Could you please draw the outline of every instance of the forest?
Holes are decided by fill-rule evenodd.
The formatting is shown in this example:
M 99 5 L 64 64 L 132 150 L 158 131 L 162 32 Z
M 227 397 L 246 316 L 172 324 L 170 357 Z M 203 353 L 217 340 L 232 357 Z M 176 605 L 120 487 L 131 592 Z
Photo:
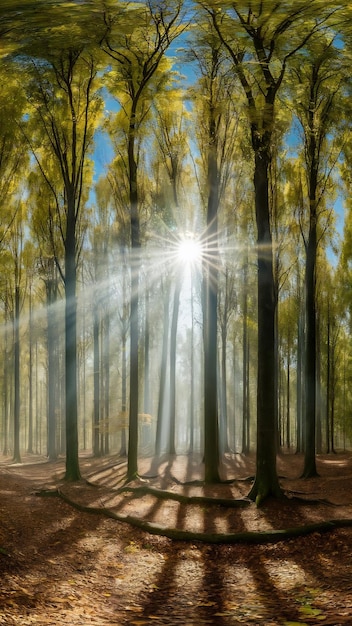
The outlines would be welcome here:
M 276 463 L 278 451 L 302 453 L 304 479 L 317 475 L 316 454 L 348 450 L 352 436 L 351 285 L 352 258 L 351 171 L 351 101 L 352 5 L 332 0 L 252 0 L 153 0 L 128 2 L 112 0 L 3 0 L 0 7 L 1 75 L 0 108 L 0 305 L 1 327 L 0 375 L 0 450 L 18 464 L 23 454 L 65 457 L 67 482 L 80 480 L 80 453 L 127 458 L 126 481 L 138 477 L 140 458 L 201 453 L 206 484 L 220 483 L 222 462 L 239 453 L 256 452 L 255 480 L 247 496 L 258 504 L 268 496 L 282 496 Z

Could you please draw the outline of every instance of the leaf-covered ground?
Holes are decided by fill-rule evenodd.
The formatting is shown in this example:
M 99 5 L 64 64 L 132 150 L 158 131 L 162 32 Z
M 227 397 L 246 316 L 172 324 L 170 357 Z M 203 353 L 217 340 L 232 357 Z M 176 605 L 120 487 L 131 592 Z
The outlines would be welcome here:
M 321 521 L 352 518 L 352 459 L 349 453 L 318 457 L 319 477 L 303 481 L 297 479 L 302 468 L 302 459 L 297 455 L 281 456 L 278 463 L 282 486 L 290 497 L 284 502 L 269 500 L 258 510 L 253 504 L 237 507 L 226 506 L 226 500 L 244 499 L 251 483 L 245 480 L 254 473 L 254 458 L 246 459 L 240 455 L 227 459 L 222 471 L 224 479 L 236 478 L 235 482 L 206 488 L 201 484 L 183 484 L 202 478 L 200 459 L 184 457 L 162 462 L 157 468 L 146 459 L 139 468 L 146 478 L 130 486 L 139 490 L 118 492 L 122 485 L 125 468 L 116 458 L 94 460 L 87 457 L 81 459 L 82 474 L 87 480 L 75 485 L 62 484 L 63 461 L 48 463 L 26 458 L 24 465 L 12 465 L 7 459 L 0 465 L 0 623 L 7 626 L 28 625 L 151 625 L 183 626 L 255 624 L 267 625 L 322 624 L 338 626 L 352 623 L 352 528 L 315 531 L 304 536 L 266 543 L 224 543 L 216 545 L 201 541 L 177 541 L 147 532 L 107 516 L 112 512 L 116 517 L 146 520 L 162 529 L 181 529 L 189 532 L 227 534 L 294 528 Z M 158 492 L 140 493 L 146 487 L 171 492 L 174 499 L 160 498 Z M 180 502 L 179 495 L 193 496 L 191 503 Z M 212 502 L 212 497 L 222 498 L 222 507 Z M 50 497 L 58 487 L 63 497 Z M 100 512 L 83 512 L 86 506 Z M 64 498 L 76 503 L 80 509 L 67 503 Z M 309 500 L 303 504 L 293 496 Z

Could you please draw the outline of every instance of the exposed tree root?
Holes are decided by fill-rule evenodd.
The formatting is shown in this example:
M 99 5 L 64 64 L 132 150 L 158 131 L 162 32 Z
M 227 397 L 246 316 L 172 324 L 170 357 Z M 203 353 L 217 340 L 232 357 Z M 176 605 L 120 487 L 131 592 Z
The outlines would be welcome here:
M 120 522 L 127 523 L 134 527 L 151 534 L 161 536 L 175 540 L 184 541 L 196 541 L 213 544 L 228 544 L 241 543 L 256 544 L 273 543 L 301 536 L 307 535 L 313 532 L 325 532 L 340 528 L 352 527 L 352 518 L 336 519 L 308 524 L 303 526 L 295 527 L 284 529 L 260 531 L 243 531 L 235 533 L 220 533 L 196 532 L 188 531 L 162 526 L 131 516 L 124 516 L 116 513 L 109 509 L 97 507 L 92 507 L 79 504 L 67 496 L 59 489 L 38 491 L 35 495 L 46 496 L 52 496 L 59 497 L 68 504 L 73 507 L 82 512 L 102 515 Z
M 297 502 L 301 504 L 318 505 L 324 504 L 333 507 L 337 507 L 340 505 L 326 499 L 318 499 L 301 497 L 296 494 L 300 494 L 304 495 L 304 492 L 296 492 L 285 490 L 284 492 L 285 496 L 289 499 L 290 502 Z
M 183 486 L 203 486 L 207 483 L 202 479 L 198 479 L 187 481 L 181 481 L 171 474 L 170 475 L 170 479 L 177 484 Z M 234 484 L 240 482 L 251 482 L 255 480 L 255 476 L 250 476 L 242 478 L 236 478 L 218 481 L 214 484 L 225 485 L 229 485 Z
M 201 504 L 199 505 L 208 504 L 222 506 L 230 508 L 244 507 L 250 505 L 251 501 L 245 498 L 241 499 L 234 499 L 200 496 L 190 496 L 146 486 L 132 487 L 125 486 L 119 489 L 117 493 L 130 492 L 135 496 L 138 497 L 148 494 L 160 499 L 168 499 L 177 501 L 186 504 Z

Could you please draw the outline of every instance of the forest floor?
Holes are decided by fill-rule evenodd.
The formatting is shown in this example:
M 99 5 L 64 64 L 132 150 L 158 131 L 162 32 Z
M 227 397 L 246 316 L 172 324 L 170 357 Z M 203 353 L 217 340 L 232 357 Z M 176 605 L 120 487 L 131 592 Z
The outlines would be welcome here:
M 298 479 L 304 463 L 300 455 L 282 455 L 277 459 L 280 482 L 288 498 L 283 501 L 267 499 L 260 508 L 246 500 L 255 466 L 254 457 L 228 456 L 222 468 L 223 485 L 205 486 L 201 483 L 202 467 L 200 458 L 184 456 L 162 461 L 157 468 L 148 458 L 141 462 L 139 469 L 144 478 L 129 486 L 137 490 L 120 491 L 127 467 L 117 458 L 94 459 L 85 455 L 80 461 L 83 480 L 78 483 L 63 483 L 64 460 L 50 463 L 27 456 L 20 465 L 5 459 L 0 464 L 0 625 L 105 626 L 201 626 L 206 623 L 221 626 L 240 625 L 291 626 L 298 624 L 352 625 L 352 528 L 342 520 L 352 520 L 352 454 L 341 453 L 317 457 L 318 476 L 307 480 Z M 276 536 L 274 531 L 323 523 L 329 520 L 339 520 L 342 528 L 312 526 L 309 533 L 296 537 Z M 168 534 L 169 529 L 185 530 L 184 541 L 174 540 L 156 533 Z M 148 532 L 132 525 L 142 520 L 153 523 Z M 229 500 L 238 500 L 241 506 L 231 507 Z M 215 539 L 221 543 L 204 542 L 207 537 Z M 188 503 L 181 501 L 180 495 L 189 496 Z M 164 497 L 166 489 L 173 498 Z

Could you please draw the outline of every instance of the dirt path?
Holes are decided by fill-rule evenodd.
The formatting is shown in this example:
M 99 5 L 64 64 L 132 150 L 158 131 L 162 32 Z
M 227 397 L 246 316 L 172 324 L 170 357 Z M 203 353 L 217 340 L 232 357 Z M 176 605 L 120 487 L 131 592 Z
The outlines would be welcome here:
M 13 467 L 7 462 L 0 464 L 0 545 L 6 553 L 0 555 L 0 623 L 7 626 L 28 625 L 151 625 L 181 626 L 260 624 L 268 626 L 297 624 L 352 624 L 352 529 L 346 528 L 323 533 L 315 532 L 301 538 L 265 545 L 209 545 L 205 543 L 175 541 L 147 533 L 99 514 L 83 513 L 56 497 L 37 497 L 36 491 L 59 485 L 64 464 L 60 461 L 54 464 L 35 462 Z M 333 518 L 352 517 L 352 463 L 349 454 L 318 458 L 320 477 L 309 481 L 298 481 L 301 460 L 296 456 L 279 460 L 279 472 L 286 477 L 281 484 L 291 492 L 301 491 L 305 497 L 330 500 L 336 504 L 297 505 L 292 501 L 282 505 L 270 501 L 259 510 L 253 506 L 237 509 L 209 505 L 183 505 L 174 500 L 159 500 L 150 495 L 138 500 L 129 493 L 118 495 L 115 490 L 121 483 L 123 468 L 113 459 L 96 461 L 86 458 L 81 461 L 83 475 L 98 486 L 62 486 L 65 493 L 84 505 L 99 507 L 151 520 L 165 526 L 226 532 L 290 527 L 294 524 Z M 171 465 L 166 463 L 160 467 L 160 477 L 147 483 L 156 488 L 209 496 L 244 497 L 249 484 L 243 481 L 210 489 L 179 485 L 186 479 L 201 477 L 198 460 L 181 459 Z M 238 456 L 223 468 L 224 477 L 228 477 L 236 466 L 236 478 L 244 478 L 253 472 L 253 460 Z M 145 461 L 141 470 L 151 473 L 150 462 Z

